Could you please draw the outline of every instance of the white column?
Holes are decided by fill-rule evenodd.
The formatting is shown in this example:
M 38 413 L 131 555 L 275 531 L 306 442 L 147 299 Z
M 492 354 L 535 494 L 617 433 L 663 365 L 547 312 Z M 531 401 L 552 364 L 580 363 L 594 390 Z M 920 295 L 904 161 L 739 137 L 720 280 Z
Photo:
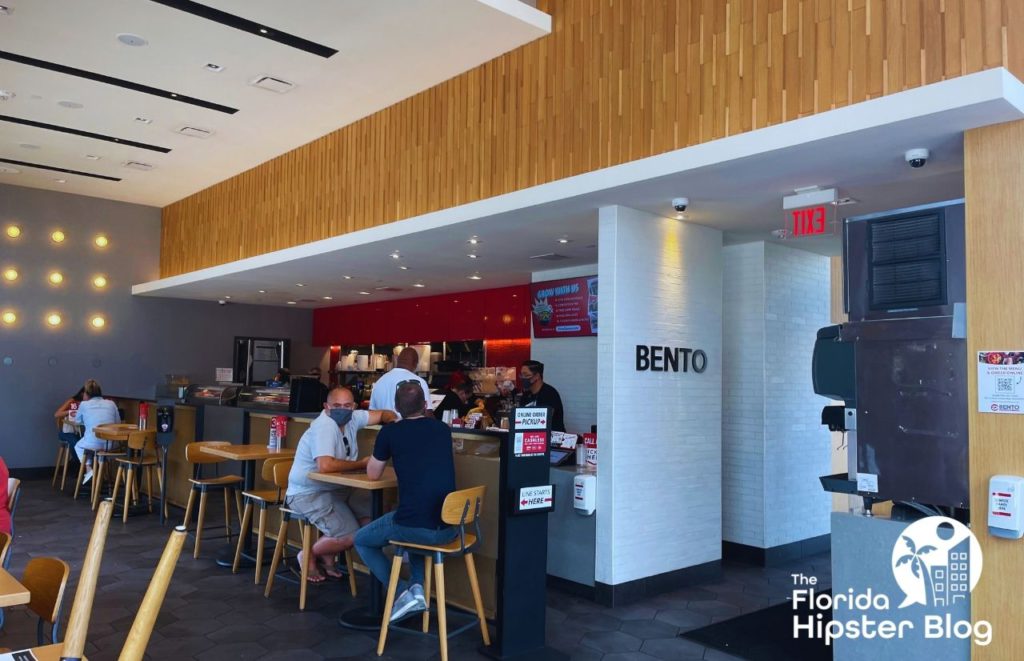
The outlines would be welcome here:
M 598 440 L 599 448 L 596 580 L 609 586 L 719 560 L 721 553 L 721 464 L 722 232 L 657 216 L 625 207 L 612 206 L 599 210 L 599 286 L 600 330 L 598 338 Z M 708 357 L 704 373 L 636 371 L 636 345 L 648 345 L 702 349 Z

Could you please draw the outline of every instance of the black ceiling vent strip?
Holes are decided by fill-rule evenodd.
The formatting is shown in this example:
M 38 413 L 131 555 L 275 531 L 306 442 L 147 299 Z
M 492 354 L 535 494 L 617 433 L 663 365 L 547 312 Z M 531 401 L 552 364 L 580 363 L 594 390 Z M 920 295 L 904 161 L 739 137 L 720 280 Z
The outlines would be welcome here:
M 196 106 L 228 114 L 235 114 L 238 109 L 204 100 L 121 79 L 34 58 L 4 51 L 0 51 L 0 59 L 11 61 L 89 80 Z
M 90 132 L 11 116 L 0 115 L 0 121 L 2 121 L 75 135 L 83 137 L 105 141 L 127 146 L 135 147 L 167 154 L 172 150 L 168 148 Z
M 156 3 L 188 13 L 230 27 L 315 55 L 325 58 L 329 58 L 336 54 L 338 50 L 301 38 L 253 21 L 189 0 L 150 0 Z
M 0 158 L 0 163 L 4 163 L 22 166 L 75 175 L 110 181 L 119 182 L 123 180 L 121 178 L 91 173 L 69 169 L 22 161 L 4 158 Z

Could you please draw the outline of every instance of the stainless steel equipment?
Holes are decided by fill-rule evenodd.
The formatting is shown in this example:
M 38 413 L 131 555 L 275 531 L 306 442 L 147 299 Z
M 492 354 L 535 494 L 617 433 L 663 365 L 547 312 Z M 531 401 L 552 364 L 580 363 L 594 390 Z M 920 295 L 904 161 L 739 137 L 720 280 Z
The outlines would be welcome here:
M 282 387 L 255 386 L 243 388 L 238 397 L 238 406 L 244 408 L 288 412 L 291 399 L 291 389 L 290 384 Z
M 239 393 L 239 387 L 236 385 L 204 385 L 194 384 L 189 386 L 185 398 L 187 404 L 196 405 L 235 406 Z

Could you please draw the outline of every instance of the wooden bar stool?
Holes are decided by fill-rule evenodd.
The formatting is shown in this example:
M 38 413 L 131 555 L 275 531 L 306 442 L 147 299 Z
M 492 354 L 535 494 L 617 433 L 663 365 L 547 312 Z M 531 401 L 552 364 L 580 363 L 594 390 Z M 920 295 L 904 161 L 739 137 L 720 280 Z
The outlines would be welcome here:
M 70 432 L 63 432 L 65 422 L 61 420 L 57 420 L 58 448 L 54 471 L 51 483 L 51 487 L 56 487 L 57 479 L 59 475 L 61 479 L 60 490 L 63 492 L 65 488 L 69 461 L 72 450 L 74 444 L 69 439 Z M 81 429 L 76 424 L 75 429 Z M 76 434 L 80 439 L 80 434 L 76 432 Z M 68 424 L 74 424 L 69 421 Z
M 203 446 L 231 445 L 226 441 L 201 441 L 187 444 L 185 448 L 185 460 L 193 465 L 193 477 L 189 481 L 192 485 L 187 503 L 183 525 L 187 530 L 191 517 L 196 493 L 200 492 L 200 499 L 193 557 L 198 559 L 205 517 L 208 491 L 212 489 L 222 489 L 224 496 L 225 524 L 226 538 L 231 541 L 229 493 L 235 494 L 237 511 L 241 514 L 240 492 L 236 488 L 245 481 L 240 475 L 230 475 L 202 478 L 202 466 L 219 464 L 228 460 L 202 451 Z
M 254 504 L 258 504 L 260 508 L 256 551 L 254 583 L 258 585 L 260 578 L 263 561 L 263 556 L 266 533 L 267 513 L 268 507 L 275 507 L 283 504 L 284 490 L 276 486 L 272 489 L 243 491 L 242 495 L 245 505 L 232 569 L 232 573 L 237 573 L 245 540 L 245 536 L 249 533 Z M 261 478 L 266 481 L 274 482 L 273 469 L 276 464 L 283 462 L 292 463 L 291 458 L 271 458 L 264 461 L 261 470 Z
M 11 543 L 11 536 L 5 532 L 0 532 L 0 566 L 6 567 L 6 560 Z
M 8 542 L 8 548 L 13 545 L 15 530 L 15 516 L 18 504 L 20 502 L 21 490 L 21 480 L 16 478 L 8 478 L 8 511 L 10 516 L 11 530 L 10 536 Z M 10 559 L 10 553 L 8 552 L 0 564 L 5 569 L 9 569 Z
M 155 469 L 161 494 L 163 489 L 162 474 L 158 452 L 156 445 L 156 430 L 135 430 L 129 433 L 127 444 L 127 455 L 116 460 L 118 465 L 112 497 L 112 501 L 116 504 L 119 489 L 123 477 L 125 486 L 125 495 L 122 518 L 123 524 L 127 522 L 129 504 L 133 500 L 132 495 L 135 491 L 134 501 L 138 503 L 138 495 L 135 489 L 134 472 L 138 469 L 141 480 L 141 471 L 145 470 L 148 510 L 152 513 L 153 475 Z
M 436 579 L 437 611 L 441 657 L 441 661 L 448 661 L 447 639 L 475 626 L 470 623 L 448 634 L 447 628 L 444 574 L 444 558 L 462 556 L 465 562 L 479 625 L 485 647 L 490 645 L 489 633 L 483 607 L 472 550 L 481 540 L 478 518 L 487 486 L 479 486 L 453 492 L 446 497 L 442 507 L 441 518 L 444 523 L 458 526 L 458 537 L 448 544 L 435 546 L 390 540 L 396 548 L 390 575 L 377 651 L 378 656 L 383 655 L 402 562 L 402 549 L 425 555 L 425 579 L 424 592 L 428 608 L 423 614 L 423 633 L 429 632 L 429 618 L 431 566 Z M 473 524 L 473 532 L 466 532 L 466 524 Z
M 74 487 L 73 499 L 77 500 L 82 489 L 86 466 L 94 461 L 95 450 L 86 449 L 83 454 L 83 458 L 80 463 L 78 472 Z M 92 491 L 93 485 L 90 485 L 90 500 L 92 497 Z M 95 473 L 93 477 L 95 478 Z
M 304 611 L 308 584 L 308 563 L 313 543 L 312 536 L 316 529 L 304 515 L 283 505 L 279 508 L 281 520 L 272 561 L 269 571 L 264 596 L 269 597 L 277 571 L 287 545 L 287 533 L 288 523 L 293 520 L 298 523 L 302 542 L 302 552 L 303 560 L 300 564 L 300 582 L 299 609 Z M 289 473 L 293 463 L 293 459 L 287 459 L 273 466 L 274 483 L 284 494 L 287 490 Z M 354 598 L 357 594 L 357 590 L 354 571 L 352 549 L 345 550 L 345 559 L 349 580 L 350 593 Z

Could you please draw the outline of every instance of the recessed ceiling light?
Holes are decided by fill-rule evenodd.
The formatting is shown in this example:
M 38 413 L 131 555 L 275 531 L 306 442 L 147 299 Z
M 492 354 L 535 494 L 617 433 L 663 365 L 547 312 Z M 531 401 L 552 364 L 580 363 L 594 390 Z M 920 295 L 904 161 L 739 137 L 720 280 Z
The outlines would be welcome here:
M 98 275 L 93 278 L 93 285 L 97 288 L 101 288 L 99 289 L 105 288 L 108 282 L 106 277 L 102 275 Z
M 477 259 L 478 257 L 478 255 L 474 253 L 469 253 L 471 254 L 467 254 L 467 257 L 471 259 Z
M 56 230 L 51 233 L 51 240 L 55 243 L 60 243 L 64 241 L 66 237 L 63 231 L 59 230 Z
M 178 95 L 176 93 L 172 93 L 169 95 L 173 98 L 177 98 Z
M 268 30 L 264 28 L 260 28 L 259 31 L 262 34 L 267 34 L 268 32 Z
M 141 36 L 130 33 L 118 33 L 116 36 L 118 41 L 126 45 L 136 47 L 142 47 L 148 45 L 148 41 Z
M 227 295 L 223 296 L 224 299 L 229 300 L 232 298 L 230 295 Z
M 294 301 L 287 301 L 287 304 L 290 305 L 294 305 L 297 303 Z
M 55 312 L 47 315 L 46 320 L 47 324 L 54 327 L 58 326 L 62 323 L 62 318 L 60 314 Z
M 35 144 L 27 143 L 19 143 L 19 147 L 26 149 L 32 150 L 36 150 L 40 149 L 40 146 Z
M 51 284 L 56 285 L 60 285 L 63 281 L 64 277 L 59 271 L 53 271 L 48 275 L 48 279 Z
M 475 273 L 467 277 L 469 278 L 467 279 L 476 280 L 481 280 L 482 276 L 477 273 Z
M 304 283 L 296 283 L 295 287 L 296 286 L 299 287 L 303 287 L 305 286 Z
M 94 243 L 97 247 L 102 248 L 106 248 L 109 244 L 109 239 L 105 235 L 99 234 L 94 239 Z
M 98 329 L 104 327 L 106 322 L 104 317 L 100 315 L 97 315 L 91 318 L 90 323 L 93 327 Z
M 571 240 L 565 237 L 558 239 L 558 243 L 563 244 L 567 244 L 571 242 Z
M 222 72 L 225 68 L 223 66 L 213 63 L 206 63 L 203 68 L 208 71 L 218 73 Z
M 92 160 L 94 161 L 99 160 L 102 158 L 100 156 L 91 154 L 87 154 L 83 156 L 88 160 Z
M 398 268 L 400 268 L 400 270 L 408 270 L 409 268 L 408 266 L 402 265 Z
M 482 242 L 481 241 L 477 236 L 472 236 L 467 242 L 473 245 L 476 245 Z
M 264 290 L 261 289 L 257 291 L 259 292 L 257 293 L 264 294 L 266 293 L 266 290 Z
M 353 277 L 349 275 L 345 275 L 344 277 L 343 275 L 343 279 L 347 280 L 351 280 L 352 278 Z
M 68 181 L 65 179 L 54 179 L 55 182 L 60 184 L 64 184 Z
M 392 259 L 400 259 L 401 256 L 399 252 L 395 251 L 397 252 L 390 253 L 392 254 L 390 255 Z
M 360 291 L 359 294 L 362 295 L 370 295 L 370 292 L 368 291 Z
M 16 225 L 9 225 L 6 229 L 6 235 L 10 238 L 14 239 L 19 237 L 22 232 L 20 227 Z
M 414 283 L 412 286 L 416 288 L 423 288 L 427 285 L 425 285 L 421 283 Z
M 81 103 L 70 101 L 64 100 L 62 101 L 58 101 L 58 105 L 65 108 L 72 109 L 80 109 L 84 107 Z
M 140 116 L 135 116 L 134 121 L 142 124 L 146 124 L 147 125 L 152 123 L 152 119 L 146 117 Z
M 323 296 L 322 299 L 325 300 L 333 300 L 333 297 L 331 296 Z

